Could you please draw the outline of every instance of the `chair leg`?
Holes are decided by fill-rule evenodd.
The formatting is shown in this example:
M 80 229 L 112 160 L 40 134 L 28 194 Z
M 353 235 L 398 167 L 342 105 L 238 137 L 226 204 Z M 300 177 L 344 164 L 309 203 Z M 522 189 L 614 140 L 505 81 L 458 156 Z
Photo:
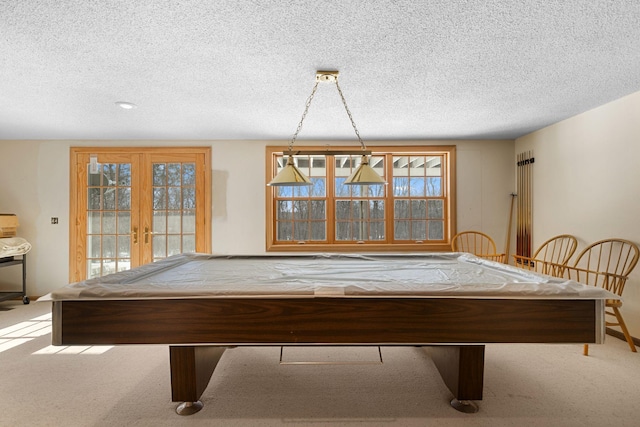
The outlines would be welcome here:
M 588 344 L 584 344 L 583 353 L 584 356 L 588 356 L 589 349 L 589 345 Z
M 621 314 L 618 308 L 619 307 L 612 307 L 619 324 L 620 328 L 621 328 L 627 342 L 632 352 L 637 352 L 635 345 L 632 338 L 629 333 L 625 323 Z

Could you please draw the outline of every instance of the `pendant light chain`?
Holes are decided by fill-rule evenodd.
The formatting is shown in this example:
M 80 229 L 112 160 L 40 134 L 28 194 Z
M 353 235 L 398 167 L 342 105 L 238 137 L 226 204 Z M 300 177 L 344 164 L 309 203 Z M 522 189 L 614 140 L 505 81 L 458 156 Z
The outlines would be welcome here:
M 356 126 L 351 113 L 347 105 L 346 100 L 344 96 L 338 83 L 338 79 L 336 77 L 335 83 L 343 104 L 345 108 L 347 114 L 351 122 L 353 128 L 357 137 L 362 148 L 362 150 L 366 150 L 366 147 L 362 139 Z
M 304 111 L 302 115 L 301 119 L 293 136 L 288 146 L 289 153 L 291 153 L 293 145 L 297 139 L 299 133 L 302 127 L 303 123 L 318 87 L 319 81 L 316 81 L 311 93 L 306 102 Z M 348 116 L 355 133 L 361 146 L 362 150 L 366 150 L 366 147 L 360 135 L 353 118 L 351 113 L 347 105 L 346 100 L 340 87 L 338 83 L 338 80 L 336 76 L 335 80 L 335 84 L 346 112 Z
M 293 144 L 294 144 L 301 129 L 305 118 L 307 114 L 312 101 L 315 94 L 317 90 L 319 82 L 316 81 L 311 93 L 306 102 L 305 108 L 303 114 L 295 132 L 292 139 L 289 144 L 288 149 L 289 153 L 291 153 Z

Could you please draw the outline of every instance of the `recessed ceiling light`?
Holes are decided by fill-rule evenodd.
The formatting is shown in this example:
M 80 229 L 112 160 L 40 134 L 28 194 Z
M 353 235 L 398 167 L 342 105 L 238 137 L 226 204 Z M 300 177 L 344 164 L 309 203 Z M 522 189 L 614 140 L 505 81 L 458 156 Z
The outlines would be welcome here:
M 124 109 L 131 110 L 129 109 L 133 109 L 137 107 L 135 104 L 129 102 L 119 101 L 115 103 L 115 104 Z

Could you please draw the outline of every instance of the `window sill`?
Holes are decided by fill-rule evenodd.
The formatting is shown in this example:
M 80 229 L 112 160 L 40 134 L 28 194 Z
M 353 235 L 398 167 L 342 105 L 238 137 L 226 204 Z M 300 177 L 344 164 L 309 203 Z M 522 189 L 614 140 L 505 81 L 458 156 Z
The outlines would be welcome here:
M 399 244 L 351 243 L 321 244 L 305 242 L 303 243 L 285 243 L 271 244 L 267 243 L 266 252 L 329 252 L 333 253 L 352 252 L 451 252 L 451 247 L 450 243 L 403 243 Z

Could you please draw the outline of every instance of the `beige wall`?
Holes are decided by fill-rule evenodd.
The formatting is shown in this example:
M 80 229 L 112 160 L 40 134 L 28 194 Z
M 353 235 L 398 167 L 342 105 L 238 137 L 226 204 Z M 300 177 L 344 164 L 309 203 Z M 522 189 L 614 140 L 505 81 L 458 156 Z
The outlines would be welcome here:
M 557 234 L 569 233 L 579 238 L 579 252 L 587 245 L 598 240 L 615 237 L 625 238 L 640 245 L 640 92 L 638 92 L 523 137 L 516 140 L 516 153 L 532 149 L 535 156 L 533 194 L 533 246 L 539 245 L 548 238 Z M 640 337 L 640 266 L 632 272 L 624 292 L 623 315 L 633 336 Z
M 69 147 L 74 146 L 179 146 L 210 145 L 212 149 L 212 189 L 213 193 L 212 232 L 213 252 L 221 254 L 265 254 L 265 190 L 265 145 L 287 145 L 288 141 L 235 141 L 0 141 L 0 212 L 17 213 L 20 221 L 19 234 L 31 242 L 33 246 L 28 265 L 28 294 L 41 295 L 66 284 L 68 280 L 69 226 L 68 220 L 69 202 Z M 473 228 L 483 230 L 494 237 L 500 249 L 504 247 L 508 217 L 509 195 L 513 190 L 514 176 L 512 165 L 514 154 L 514 141 L 461 141 L 401 142 L 408 144 L 456 145 L 458 162 L 458 230 Z M 0 271 L 0 289 L 8 289 L 7 284 L 19 284 L 19 269 L 11 267 Z M 368 142 L 369 146 L 393 144 L 388 141 Z M 59 217 L 59 225 L 50 224 L 51 217 Z M 298 141 L 298 145 L 311 144 L 315 142 Z

